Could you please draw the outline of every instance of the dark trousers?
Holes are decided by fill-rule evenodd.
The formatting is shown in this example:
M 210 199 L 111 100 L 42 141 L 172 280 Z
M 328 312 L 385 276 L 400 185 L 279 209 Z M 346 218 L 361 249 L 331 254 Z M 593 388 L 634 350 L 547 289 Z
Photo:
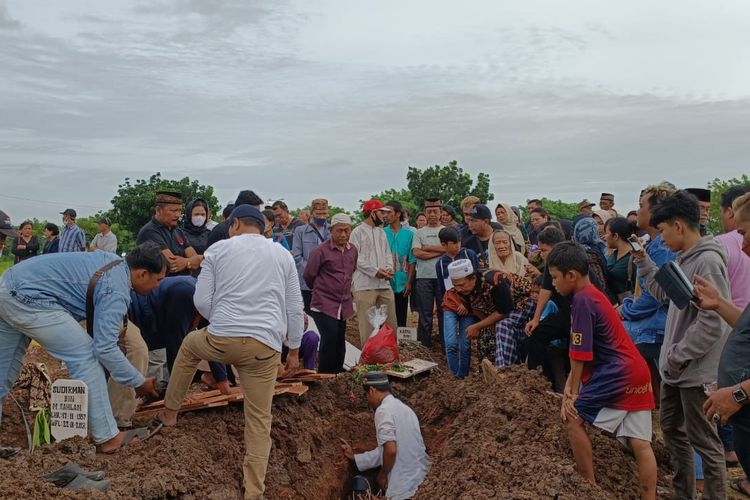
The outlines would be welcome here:
M 345 331 L 346 333 L 346 321 L 337 319 L 320 312 L 312 311 L 311 314 L 320 333 L 320 342 L 318 371 L 321 373 L 339 373 L 344 371 L 343 367 L 346 350 Z
M 438 312 L 438 325 L 440 342 L 444 345 L 443 332 L 442 296 L 439 288 L 437 279 L 433 279 L 417 278 L 415 285 L 414 292 L 417 305 L 417 311 L 419 315 L 418 332 L 418 339 L 425 347 L 432 347 L 433 315 L 434 307 L 436 307 Z
M 745 405 L 730 419 L 730 423 L 733 430 L 733 441 L 734 449 L 737 455 L 739 463 L 743 470 L 746 479 L 750 480 L 750 406 Z
M 570 312 L 569 308 L 561 308 L 558 313 L 549 315 L 542 320 L 531 336 L 526 338 L 527 362 L 528 368 L 533 370 L 542 365 L 544 375 L 555 387 L 559 384 L 559 360 L 552 360 L 550 356 L 556 350 L 548 350 L 548 346 L 553 340 L 562 339 L 568 339 L 570 334 Z
M 311 315 L 310 304 L 311 304 L 312 296 L 312 291 L 308 290 L 302 290 L 301 292 L 303 300 L 303 306 L 304 312 L 308 314 L 309 315 Z
M 696 492 L 695 479 L 694 450 L 700 455 L 703 462 L 704 481 L 703 498 L 709 500 L 726 498 L 726 471 L 723 447 L 715 425 L 706 418 L 703 412 L 703 405 L 707 398 L 702 387 L 678 387 L 662 382 L 661 394 L 660 421 L 666 447 L 669 452 L 676 470 L 673 482 L 676 498 L 695 498 Z
M 395 304 L 396 312 L 397 326 L 401 327 L 405 327 L 406 325 L 408 310 L 409 301 L 409 297 L 402 292 L 394 292 Z

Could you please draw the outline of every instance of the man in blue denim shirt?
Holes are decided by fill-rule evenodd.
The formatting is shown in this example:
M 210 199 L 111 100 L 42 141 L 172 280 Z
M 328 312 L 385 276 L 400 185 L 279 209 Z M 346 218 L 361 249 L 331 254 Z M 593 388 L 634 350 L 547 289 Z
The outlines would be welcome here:
M 658 405 L 660 394 L 659 354 L 664 338 L 664 333 L 667 317 L 668 303 L 662 303 L 656 300 L 647 290 L 644 279 L 639 276 L 639 282 L 641 293 L 636 299 L 629 297 L 624 300 L 622 305 L 616 309 L 636 346 L 641 354 L 646 360 L 651 373 L 655 399 Z M 637 222 L 639 228 L 645 231 L 650 237 L 650 241 L 646 246 L 646 252 L 658 267 L 676 258 L 675 253 L 668 249 L 662 240 L 658 230 L 651 225 L 651 215 L 654 209 L 665 199 L 673 194 L 675 190 L 669 184 L 662 184 L 657 186 L 649 186 L 641 193 Z
M 126 257 L 125 262 L 111 268 L 101 276 L 94 290 L 94 315 L 93 338 L 81 328 L 79 321 L 86 319 L 87 290 L 93 274 L 112 261 L 123 261 L 118 256 L 106 252 L 52 254 L 43 258 L 28 260 L 6 271 L 0 279 L 0 404 L 4 399 L 19 374 L 29 342 L 34 339 L 52 356 L 66 363 L 71 377 L 85 382 L 88 388 L 88 411 L 91 436 L 102 452 L 113 452 L 134 439 L 147 437 L 143 428 L 120 433 L 113 416 L 109 401 L 104 369 L 120 384 L 135 388 L 139 395 L 157 395 L 153 378 L 146 378 L 130 364 L 118 346 L 118 338 L 129 303 L 131 286 L 137 293 L 146 294 L 156 287 L 165 274 L 166 262 L 157 244 L 147 243 L 138 247 Z
M 298 227 L 294 231 L 292 250 L 292 254 L 294 258 L 300 282 L 300 286 L 304 304 L 304 309 L 307 314 L 311 314 L 310 305 L 312 298 L 312 291 L 303 278 L 304 271 L 311 252 L 321 243 L 330 239 L 330 233 L 327 222 L 329 211 L 328 200 L 320 198 L 313 200 L 311 205 L 312 211 L 312 218 L 308 224 Z

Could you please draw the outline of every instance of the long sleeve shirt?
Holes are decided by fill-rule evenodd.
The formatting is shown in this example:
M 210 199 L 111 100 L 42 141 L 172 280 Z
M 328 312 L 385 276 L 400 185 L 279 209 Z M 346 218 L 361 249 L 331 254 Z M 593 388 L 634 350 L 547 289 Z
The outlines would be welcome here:
M 318 228 L 311 223 L 296 228 L 293 233 L 292 248 L 292 253 L 300 280 L 300 286 L 301 290 L 310 291 L 311 289 L 303 279 L 303 274 L 310 254 L 316 247 L 330 238 L 330 233 L 327 227 Z
M 60 235 L 59 252 L 61 253 L 74 252 L 84 252 L 86 248 L 85 234 L 81 228 L 74 223 L 70 227 L 64 226 L 61 231 Z
M 94 273 L 113 260 L 122 260 L 114 254 L 102 252 L 87 253 L 55 253 L 43 258 L 27 260 L 5 272 L 1 278 L 11 295 L 27 304 L 44 309 L 56 308 L 66 310 L 77 322 L 86 319 L 86 302 L 88 285 Z M 118 346 L 119 333 L 130 302 L 130 270 L 124 262 L 107 271 L 100 279 L 94 290 L 94 316 L 93 349 L 95 357 L 109 372 L 112 378 L 120 384 L 136 388 L 144 383 L 144 376 L 131 365 Z
M 310 254 L 304 273 L 304 280 L 313 290 L 311 305 L 311 309 L 321 312 L 335 319 L 347 319 L 353 315 L 353 310 L 351 288 L 353 274 L 356 268 L 358 252 L 355 246 L 349 244 L 343 249 L 339 248 L 330 240 L 316 247 Z
M 40 244 L 38 238 L 33 235 L 27 243 L 21 236 L 15 239 L 11 248 L 11 253 L 15 255 L 15 263 L 18 263 L 32 257 L 37 255 L 40 248 Z M 26 248 L 21 249 L 17 247 L 20 245 Z
M 358 249 L 357 268 L 352 279 L 352 291 L 383 289 L 390 289 L 390 280 L 375 277 L 379 269 L 393 270 L 394 266 L 393 259 L 384 229 L 363 223 L 356 227 L 351 234 L 350 243 Z
M 98 233 L 94 238 L 90 246 L 91 250 L 100 250 L 113 253 L 117 253 L 117 249 L 118 241 L 116 235 L 110 231 L 106 235 L 102 233 Z
M 292 350 L 300 346 L 304 322 L 303 305 L 295 263 L 289 252 L 279 245 L 259 234 L 243 234 L 217 242 L 206 250 L 196 286 L 194 304 L 199 313 L 211 323 L 208 329 L 212 335 L 232 337 L 251 337 L 280 352 L 285 339 Z
M 374 418 L 378 447 L 370 451 L 355 455 L 355 461 L 357 468 L 362 472 L 382 465 L 383 446 L 388 442 L 396 442 L 397 451 L 395 463 L 388 476 L 388 487 L 386 493 L 386 497 L 393 500 L 401 500 L 413 497 L 426 476 L 430 465 L 430 461 L 425 448 L 418 419 L 413 410 L 389 393 L 382 401 L 376 410 Z

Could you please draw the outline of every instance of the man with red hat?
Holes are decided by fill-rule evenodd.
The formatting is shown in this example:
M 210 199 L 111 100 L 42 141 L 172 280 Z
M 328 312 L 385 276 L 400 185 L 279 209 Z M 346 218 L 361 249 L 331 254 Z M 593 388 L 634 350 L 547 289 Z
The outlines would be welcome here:
M 364 221 L 352 231 L 350 241 L 358 250 L 357 267 L 352 280 L 352 290 L 358 317 L 361 345 L 363 346 L 373 331 L 373 327 L 369 322 L 368 312 L 371 307 L 376 306 L 386 305 L 388 311 L 387 322 L 395 331 L 397 327 L 394 295 L 389 283 L 394 275 L 394 263 L 386 235 L 383 228 L 383 213 L 392 211 L 389 207 L 385 207 L 378 199 L 372 199 L 363 204 L 363 211 Z

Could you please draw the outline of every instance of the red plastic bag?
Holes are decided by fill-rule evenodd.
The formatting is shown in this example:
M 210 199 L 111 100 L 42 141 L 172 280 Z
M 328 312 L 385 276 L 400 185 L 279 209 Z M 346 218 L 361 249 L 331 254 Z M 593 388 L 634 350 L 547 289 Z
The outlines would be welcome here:
M 359 364 L 385 364 L 400 361 L 397 339 L 395 333 L 391 327 L 386 322 L 376 334 L 371 336 L 366 342 L 361 354 Z

